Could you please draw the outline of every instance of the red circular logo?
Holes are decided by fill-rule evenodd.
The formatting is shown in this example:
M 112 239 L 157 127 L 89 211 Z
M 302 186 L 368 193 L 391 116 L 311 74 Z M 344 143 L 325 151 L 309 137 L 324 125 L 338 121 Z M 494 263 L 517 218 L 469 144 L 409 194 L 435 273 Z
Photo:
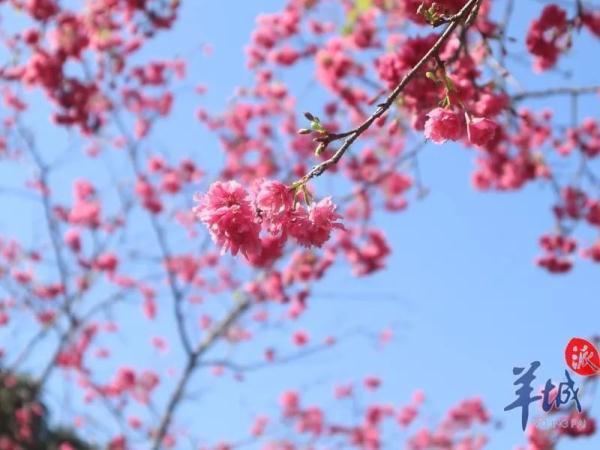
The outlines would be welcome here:
M 591 376 L 600 372 L 600 356 L 594 344 L 586 339 L 580 338 L 574 338 L 569 341 L 565 350 L 565 357 L 568 367 L 576 373 L 582 376 Z

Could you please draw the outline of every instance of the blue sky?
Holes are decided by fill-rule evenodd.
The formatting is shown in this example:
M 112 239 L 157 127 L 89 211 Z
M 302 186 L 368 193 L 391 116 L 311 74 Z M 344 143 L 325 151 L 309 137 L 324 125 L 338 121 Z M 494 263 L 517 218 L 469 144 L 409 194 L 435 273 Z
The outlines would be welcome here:
M 299 388 L 309 400 L 335 405 L 330 394 L 336 381 L 360 381 L 364 375 L 377 374 L 385 381 L 382 390 L 373 397 L 401 404 L 408 401 L 414 389 L 424 389 L 428 399 L 423 414 L 427 422 L 441 418 L 446 409 L 467 396 L 482 396 L 502 428 L 491 433 L 490 449 L 505 449 L 524 442 L 518 413 L 503 413 L 502 408 L 514 399 L 512 367 L 538 360 L 542 363 L 538 378 L 540 385 L 548 378 L 559 379 L 564 373 L 563 349 L 572 336 L 586 337 L 600 332 L 598 297 L 598 266 L 583 262 L 568 276 L 550 276 L 533 265 L 539 235 L 552 228 L 550 205 L 552 198 L 549 189 L 535 185 L 515 194 L 476 193 L 470 183 L 474 152 L 452 145 L 428 146 L 420 160 L 424 182 L 431 191 L 426 200 L 415 202 L 401 215 L 379 215 L 377 220 L 387 233 L 394 251 L 386 270 L 369 279 L 352 279 L 347 266 L 336 267 L 327 280 L 318 286 L 308 312 L 296 326 L 308 330 L 317 338 L 358 328 L 375 331 L 394 325 L 395 339 L 383 350 L 376 348 L 370 340 L 353 336 L 336 349 L 293 364 L 249 374 L 244 384 L 203 374 L 194 383 L 193 389 L 201 392 L 201 406 L 185 407 L 179 418 L 208 438 L 243 437 L 255 413 L 274 411 L 278 394 L 286 388 Z M 193 58 L 185 90 L 200 82 L 210 88 L 201 104 L 213 110 L 221 110 L 236 86 L 250 82 L 243 53 L 257 13 L 278 10 L 284 2 L 273 0 L 224 2 L 202 0 L 184 3 L 180 22 L 175 31 L 160 37 L 143 56 L 176 54 Z M 200 100 L 191 96 L 181 96 L 174 118 L 160 128 L 156 139 L 167 149 L 192 147 L 203 163 L 218 165 L 218 144 L 193 121 L 193 111 Z M 597 51 L 597 44 L 582 35 L 572 55 L 562 66 L 574 70 L 572 85 L 593 85 L 598 72 L 590 66 L 589 55 Z M 522 40 L 524 26 L 544 2 L 524 1 L 508 33 Z M 514 64 L 515 73 L 526 88 L 559 85 L 565 81 L 555 76 L 534 77 L 527 68 Z M 597 117 L 600 111 L 598 98 L 581 101 L 581 114 Z M 597 448 L 600 437 L 559 447 L 564 450 Z M 569 100 L 563 98 L 535 104 L 556 108 L 565 118 Z M 305 80 L 295 78 L 297 93 L 307 88 L 312 74 L 305 74 Z M 200 43 L 210 43 L 214 50 L 212 56 L 202 56 Z M 24 210 L 24 222 L 32 223 L 37 213 Z M 133 335 L 141 324 L 133 320 L 125 324 Z M 41 117 L 38 127 L 45 133 L 54 133 Z M 74 170 L 93 173 L 94 167 L 83 163 Z M 23 226 L 18 223 L 2 219 L 3 226 Z M 136 345 L 124 340 L 124 349 L 134 349 Z M 319 103 L 320 97 L 306 99 L 307 104 Z M 175 365 L 177 359 L 167 359 L 165 366 Z M 288 333 L 280 333 L 280 339 L 289 340 Z M 276 330 L 267 339 L 279 339 Z

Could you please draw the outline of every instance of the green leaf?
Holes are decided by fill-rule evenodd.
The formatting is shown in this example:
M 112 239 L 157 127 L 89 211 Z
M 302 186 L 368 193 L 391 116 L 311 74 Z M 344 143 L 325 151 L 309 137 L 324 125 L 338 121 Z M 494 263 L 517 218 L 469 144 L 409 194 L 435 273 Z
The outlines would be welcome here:
M 311 129 L 320 133 L 325 131 L 324 127 L 318 119 L 319 118 L 315 118 L 310 124 Z
M 456 91 L 455 86 L 452 80 L 452 79 L 447 76 L 445 77 L 446 87 L 448 91 Z
M 346 18 L 346 22 L 342 28 L 342 34 L 345 35 L 351 34 L 357 21 L 360 17 L 363 14 L 371 8 L 373 4 L 373 0 L 355 0 L 354 6 L 348 13 Z
M 426 77 L 431 80 L 437 83 L 438 80 L 437 77 L 434 72 L 430 71 L 427 71 L 426 73 Z

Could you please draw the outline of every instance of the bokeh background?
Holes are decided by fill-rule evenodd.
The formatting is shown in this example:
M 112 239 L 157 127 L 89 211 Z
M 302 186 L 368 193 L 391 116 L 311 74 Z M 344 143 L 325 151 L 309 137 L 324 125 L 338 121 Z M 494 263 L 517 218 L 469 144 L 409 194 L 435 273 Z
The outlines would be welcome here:
M 539 235 L 552 228 L 550 189 L 532 185 L 517 193 L 496 194 L 475 192 L 470 182 L 474 152 L 451 144 L 441 146 L 429 145 L 419 158 L 422 181 L 429 193 L 421 200 L 414 199 L 405 213 L 391 216 L 381 213 L 376 221 L 387 232 L 393 252 L 385 270 L 370 278 L 353 279 L 348 266 L 338 265 L 316 289 L 308 311 L 293 327 L 307 331 L 315 342 L 331 334 L 343 337 L 335 348 L 290 363 L 248 373 L 242 383 L 229 374 L 218 377 L 204 371 L 192 383 L 196 403 L 182 407 L 178 422 L 200 432 L 208 440 L 244 438 L 255 415 L 277 411 L 277 398 L 284 389 L 299 389 L 308 403 L 312 400 L 339 414 L 350 414 L 358 406 L 333 400 L 333 387 L 342 382 L 360 382 L 365 376 L 378 375 L 383 381 L 382 388 L 366 397 L 405 404 L 416 389 L 424 390 L 427 400 L 422 414 L 427 422 L 435 423 L 450 406 L 467 397 L 482 396 L 498 427 L 492 427 L 490 449 L 506 449 L 524 441 L 518 411 L 503 413 L 503 408 L 514 400 L 512 366 L 527 366 L 536 359 L 542 363 L 537 380 L 541 387 L 548 377 L 557 380 L 564 378 L 564 348 L 571 337 L 589 337 L 600 333 L 598 266 L 583 261 L 567 276 L 552 276 L 534 266 Z M 157 148 L 176 155 L 180 148 L 193 153 L 203 167 L 218 167 L 221 157 L 217 140 L 193 118 L 199 104 L 212 111 L 223 110 L 237 87 L 251 81 L 245 66 L 244 50 L 258 14 L 281 9 L 282 0 L 226 1 L 184 0 L 180 20 L 173 30 L 158 37 L 137 57 L 180 56 L 189 60 L 187 82 L 180 86 L 173 116 L 154 131 L 152 138 Z M 561 85 L 589 85 L 599 82 L 598 45 L 582 32 L 570 56 L 561 60 L 559 72 L 533 76 L 522 43 L 525 27 L 547 2 L 524 0 L 507 33 L 518 40 L 508 45 L 517 57 L 507 61 L 522 90 Z M 171 323 L 162 319 L 150 324 L 140 321 L 138 310 L 124 305 L 123 337 L 114 357 L 142 367 L 176 368 L 183 358 L 176 349 L 160 357 L 148 350 L 147 328 L 168 339 L 176 337 Z M 4 233 L 35 241 L 40 238 L 40 206 L 19 195 L 10 195 L 12 187 L 21 185 L 30 174 L 15 171 L 9 162 L 0 164 L 0 184 L 7 194 L 0 197 L 0 226 Z M 60 159 L 66 148 L 80 146 L 78 139 L 50 125 L 47 107 L 39 97 L 28 117 L 28 125 L 39 133 L 46 153 Z M 72 412 L 85 407 L 60 375 L 53 377 L 47 396 L 56 421 L 72 420 Z M 301 66 L 288 77 L 299 98 L 298 110 L 307 110 L 322 103 L 324 94 L 320 91 L 308 66 Z M 98 171 L 96 164 L 111 164 L 110 155 L 101 161 L 72 156 L 60 162 L 64 176 L 78 175 L 108 186 L 113 181 Z M 551 108 L 566 125 L 571 121 L 569 97 L 559 97 L 532 102 L 536 108 Z M 292 349 L 288 330 L 270 329 L 253 343 L 259 356 L 264 343 L 280 340 L 282 348 Z M 580 99 L 579 117 L 600 115 L 600 102 L 594 97 Z M 561 444 L 560 450 L 598 449 L 600 435 L 590 439 Z M 394 337 L 386 346 L 379 343 L 379 332 L 390 328 Z M 135 238 L 153 244 L 146 226 L 142 224 Z M 208 86 L 204 96 L 191 94 L 198 83 Z M 396 433 L 388 448 L 397 448 L 404 436 Z M 321 192 L 337 189 L 325 180 L 320 185 Z M 589 392 L 584 401 L 598 403 L 598 394 Z M 21 337 L 0 332 L 3 343 Z M 117 174 L 125 170 L 115 162 L 108 173 Z M 57 186 L 67 200 L 72 186 Z M 5 16 L 3 26 L 18 26 L 18 16 L 11 23 Z M 101 410 L 93 413 L 101 423 L 106 413 Z M 252 360 L 253 355 L 241 354 L 239 358 Z M 532 418 L 540 410 L 532 407 Z M 138 328 L 144 340 L 136 338 Z M 497 0 L 498 9 L 506 2 Z

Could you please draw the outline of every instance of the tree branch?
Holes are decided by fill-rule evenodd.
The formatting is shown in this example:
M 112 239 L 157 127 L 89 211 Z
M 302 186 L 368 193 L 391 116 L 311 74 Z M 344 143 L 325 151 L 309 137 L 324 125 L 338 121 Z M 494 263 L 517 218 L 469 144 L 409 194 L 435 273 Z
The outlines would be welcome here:
M 200 360 L 207 350 L 223 336 L 227 333 L 233 324 L 247 311 L 251 304 L 250 297 L 244 297 L 238 301 L 221 322 L 215 325 L 189 356 L 187 363 L 167 404 L 167 406 L 153 439 L 152 450 L 159 450 L 163 440 L 173 419 L 174 414 L 184 395 L 187 386 L 197 367 Z
M 174 303 L 173 307 L 177 330 L 183 347 L 187 354 L 191 354 L 192 350 L 192 345 L 185 327 L 184 315 L 181 308 L 184 297 L 183 293 L 177 281 L 176 275 L 170 269 L 167 264 L 171 259 L 171 255 L 164 232 L 154 214 L 148 212 L 151 227 L 155 235 L 160 252 L 165 265 L 166 275 L 170 292 Z M 132 138 L 118 113 L 114 110 L 113 116 L 117 128 L 126 140 L 127 152 L 133 171 L 138 178 L 142 175 L 136 157 L 138 147 L 136 141 Z
M 369 129 L 374 122 L 386 113 L 409 83 L 430 59 L 438 53 L 442 46 L 455 30 L 461 23 L 470 24 L 473 20 L 479 4 L 480 0 L 469 0 L 458 13 L 447 19 L 448 25 L 438 38 L 434 44 L 415 66 L 405 75 L 396 87 L 383 103 L 379 104 L 377 110 L 358 127 L 346 133 L 340 133 L 334 137 L 344 136 L 345 140 L 332 157 L 317 165 L 299 180 L 292 184 L 292 188 L 297 188 L 304 185 L 313 178 L 317 177 L 334 165 L 336 165 L 350 147 L 363 133 Z

